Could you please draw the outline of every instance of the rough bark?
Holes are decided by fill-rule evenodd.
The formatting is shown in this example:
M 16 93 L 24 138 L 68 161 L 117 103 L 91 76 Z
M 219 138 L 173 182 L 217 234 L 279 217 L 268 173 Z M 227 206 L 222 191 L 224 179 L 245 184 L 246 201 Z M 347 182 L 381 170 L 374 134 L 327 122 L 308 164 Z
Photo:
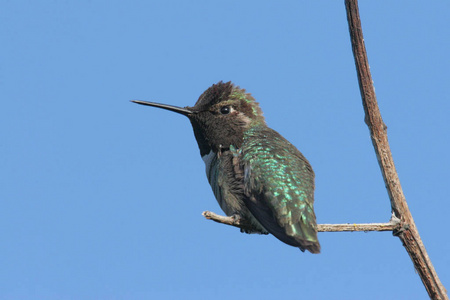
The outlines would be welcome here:
M 400 219 L 400 229 L 394 231 L 394 235 L 398 236 L 402 242 L 412 261 L 431 299 L 448 299 L 445 289 L 436 273 L 421 239 L 407 204 L 394 163 L 387 137 L 387 128 L 382 119 L 376 98 L 365 47 L 362 30 L 357 0 L 346 0 L 345 3 L 351 41 L 365 115 L 365 121 L 370 131 L 370 135 L 389 196 L 393 213 Z

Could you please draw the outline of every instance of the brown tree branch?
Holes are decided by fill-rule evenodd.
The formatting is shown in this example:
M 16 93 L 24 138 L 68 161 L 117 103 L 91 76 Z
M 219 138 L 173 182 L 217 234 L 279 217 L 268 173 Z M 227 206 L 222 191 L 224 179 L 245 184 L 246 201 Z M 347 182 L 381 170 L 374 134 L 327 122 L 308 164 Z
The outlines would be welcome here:
M 365 232 L 374 231 L 393 231 L 400 230 L 399 223 L 400 225 L 400 220 L 393 215 L 392 214 L 391 220 L 386 223 L 374 223 L 352 224 L 317 224 L 317 232 L 346 232 L 361 231 Z
M 369 128 L 372 141 L 389 196 L 393 213 L 400 219 L 403 230 L 398 232 L 397 236 L 399 237 L 407 251 L 431 299 L 448 299 L 446 291 L 439 278 L 430 260 L 415 224 L 405 199 L 397 173 L 394 164 L 387 137 L 386 126 L 383 121 L 380 113 L 375 94 L 364 42 L 357 0 L 345 0 L 345 3 L 353 53 L 354 55 L 360 89 L 365 115 L 365 122 Z
M 321 224 L 317 225 L 317 232 L 345 232 L 362 231 L 366 232 L 373 231 L 391 231 L 400 230 L 399 225 L 401 221 L 392 214 L 391 220 L 387 223 L 378 223 L 356 224 Z M 206 218 L 212 220 L 219 223 L 236 227 L 246 230 L 252 228 L 249 223 L 242 219 L 237 219 L 233 217 L 224 216 L 218 215 L 210 211 L 206 211 L 201 214 Z

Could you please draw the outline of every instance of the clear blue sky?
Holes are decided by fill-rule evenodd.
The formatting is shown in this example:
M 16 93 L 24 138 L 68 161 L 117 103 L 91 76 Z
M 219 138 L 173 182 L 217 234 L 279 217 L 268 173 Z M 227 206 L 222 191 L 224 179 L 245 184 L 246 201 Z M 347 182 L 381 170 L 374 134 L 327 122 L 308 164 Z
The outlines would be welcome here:
M 0 299 L 276 299 L 427 299 L 427 294 L 401 242 L 390 233 L 319 233 L 323 253 L 316 256 L 285 245 L 273 237 L 241 234 L 238 229 L 204 220 L 202 210 L 221 212 L 206 179 L 204 168 L 189 121 L 180 115 L 128 102 L 132 99 L 162 102 L 180 106 L 193 105 L 201 93 L 215 82 L 231 80 L 253 94 L 262 106 L 268 125 L 281 133 L 304 153 L 316 172 L 316 214 L 319 223 L 361 223 L 389 221 L 390 205 L 363 115 L 343 1 L 39 1 L 2 1 L 0 13 L 0 129 Z M 360 9 L 371 68 L 381 112 L 388 129 L 389 140 L 406 198 L 432 261 L 445 286 L 450 289 L 450 245 L 447 220 L 450 213 L 449 98 L 450 2 L 398 1 L 361 1 Z

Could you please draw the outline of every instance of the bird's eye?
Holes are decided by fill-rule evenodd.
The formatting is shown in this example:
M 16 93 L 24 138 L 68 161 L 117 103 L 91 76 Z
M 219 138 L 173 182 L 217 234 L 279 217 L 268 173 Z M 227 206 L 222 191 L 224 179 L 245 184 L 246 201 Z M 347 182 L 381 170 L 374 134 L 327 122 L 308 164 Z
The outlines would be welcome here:
M 232 110 L 231 106 L 224 106 L 220 108 L 220 113 L 224 115 L 229 114 Z

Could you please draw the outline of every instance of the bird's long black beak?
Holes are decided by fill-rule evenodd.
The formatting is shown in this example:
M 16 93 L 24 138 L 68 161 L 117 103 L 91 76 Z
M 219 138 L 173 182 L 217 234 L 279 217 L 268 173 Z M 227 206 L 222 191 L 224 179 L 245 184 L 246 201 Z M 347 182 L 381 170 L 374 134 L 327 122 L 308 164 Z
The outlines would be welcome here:
M 164 104 L 152 102 L 143 101 L 139 100 L 131 100 L 131 102 L 132 102 L 143 105 L 161 108 L 167 110 L 175 112 L 183 115 L 188 116 L 196 112 L 194 112 L 188 109 L 180 107 Z

